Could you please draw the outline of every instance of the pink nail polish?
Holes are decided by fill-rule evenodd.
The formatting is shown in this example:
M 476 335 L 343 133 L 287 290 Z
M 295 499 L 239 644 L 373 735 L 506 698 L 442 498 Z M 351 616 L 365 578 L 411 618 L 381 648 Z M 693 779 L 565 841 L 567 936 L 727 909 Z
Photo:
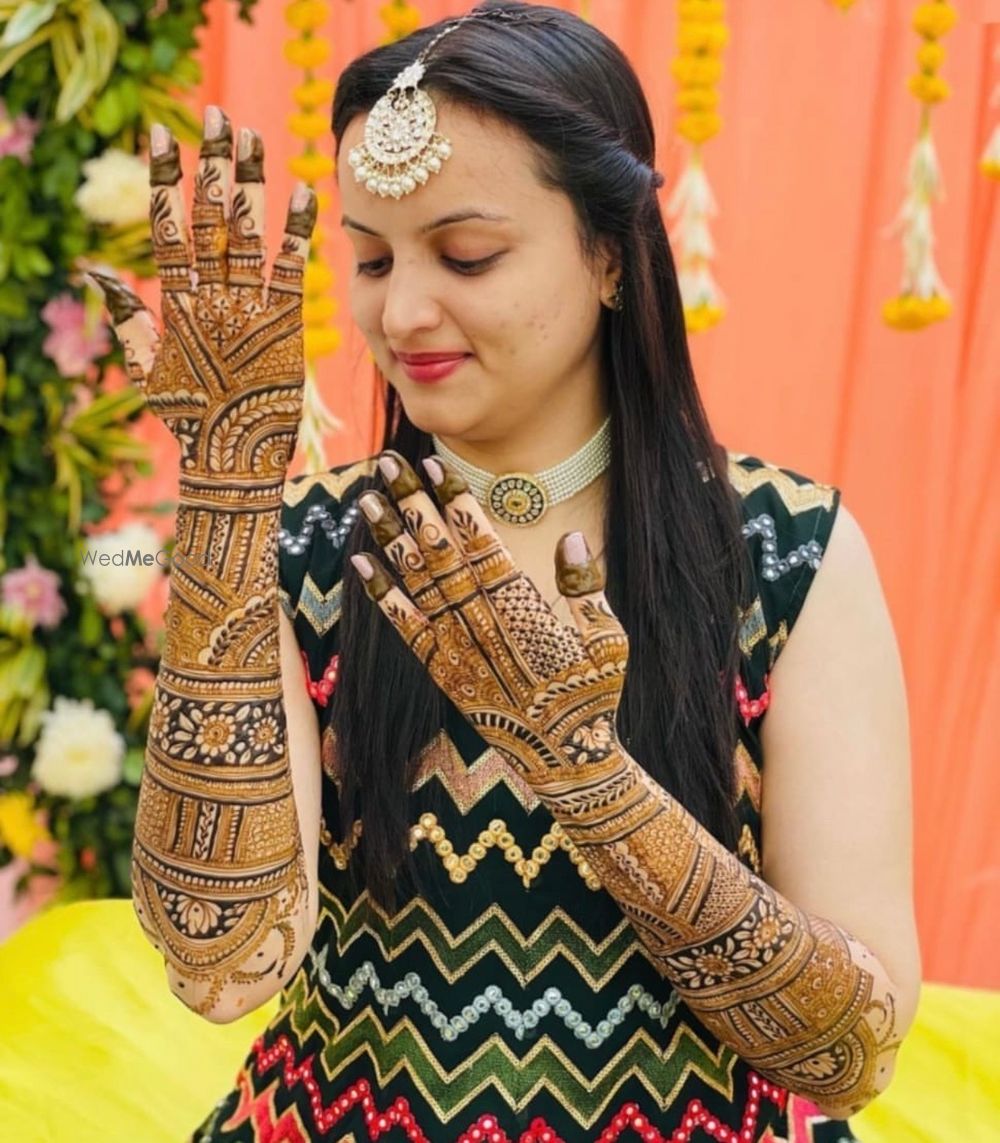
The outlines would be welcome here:
M 379 458 L 378 465 L 383 476 L 388 483 L 394 481 L 400 476 L 400 469 L 396 460 L 390 456 L 383 456 Z
M 585 538 L 582 532 L 576 531 L 568 534 L 564 540 L 564 551 L 567 561 L 574 565 L 584 565 L 592 558 Z
M 436 487 L 441 485 L 444 480 L 444 472 L 439 462 L 434 458 L 426 458 L 422 463 L 425 470 Z
M 150 151 L 152 156 L 158 157 L 166 154 L 169 149 L 170 143 L 170 133 L 166 127 L 158 123 L 154 123 L 151 128 L 150 139 Z
M 365 581 L 370 581 L 374 575 L 374 567 L 369 559 L 363 555 L 352 555 L 350 558 L 352 564 Z

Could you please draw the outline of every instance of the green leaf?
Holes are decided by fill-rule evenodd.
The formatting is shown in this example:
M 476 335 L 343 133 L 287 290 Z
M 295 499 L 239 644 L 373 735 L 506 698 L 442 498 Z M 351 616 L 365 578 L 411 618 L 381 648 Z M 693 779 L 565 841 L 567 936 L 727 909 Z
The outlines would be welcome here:
M 144 766 L 144 752 L 141 748 L 133 747 L 126 752 L 123 762 L 123 780 L 133 786 L 139 786 Z
M 55 0 L 44 2 L 37 0 L 28 0 L 17 9 L 7 25 L 0 43 L 1 48 L 10 48 L 21 44 L 30 37 L 45 23 L 52 18 L 57 6 Z
M 66 123 L 75 116 L 93 94 L 95 87 L 95 78 L 88 68 L 88 62 L 85 54 L 78 54 L 73 61 L 60 93 L 55 112 L 55 118 L 58 123 Z

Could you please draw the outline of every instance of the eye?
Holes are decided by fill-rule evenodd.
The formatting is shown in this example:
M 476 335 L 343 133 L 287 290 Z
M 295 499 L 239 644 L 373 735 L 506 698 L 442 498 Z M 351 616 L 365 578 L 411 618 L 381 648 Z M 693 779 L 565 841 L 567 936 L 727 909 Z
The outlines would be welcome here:
M 500 257 L 500 254 L 495 254 L 482 259 L 471 261 L 458 260 L 445 257 L 444 261 L 453 267 L 460 273 L 467 275 L 473 275 L 481 273 Z M 379 277 L 384 276 L 380 271 L 389 260 L 384 258 L 379 260 L 358 263 L 356 267 L 356 273 L 362 276 Z

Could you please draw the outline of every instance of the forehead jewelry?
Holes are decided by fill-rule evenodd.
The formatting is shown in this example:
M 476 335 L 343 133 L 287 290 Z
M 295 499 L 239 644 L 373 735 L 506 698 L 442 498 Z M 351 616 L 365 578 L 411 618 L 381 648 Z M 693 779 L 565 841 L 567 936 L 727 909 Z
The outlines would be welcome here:
M 447 26 L 421 51 L 416 60 L 398 73 L 386 94 L 377 101 L 366 119 L 363 144 L 350 148 L 348 159 L 356 180 L 374 194 L 398 199 L 412 192 L 427 181 L 431 173 L 437 173 L 452 152 L 450 141 L 436 132 L 437 113 L 434 102 L 419 85 L 424 75 L 429 54 L 438 41 L 471 18 L 495 18 L 513 21 L 526 18 L 531 14 L 495 9 L 486 12 L 474 11 Z
M 468 463 L 449 449 L 433 434 L 432 438 L 437 455 L 464 478 L 471 492 L 497 521 L 516 526 L 529 526 L 538 522 L 550 506 L 569 498 L 589 485 L 608 468 L 611 456 L 611 421 L 609 416 L 591 439 L 569 458 L 536 474 L 514 472 L 497 475 Z

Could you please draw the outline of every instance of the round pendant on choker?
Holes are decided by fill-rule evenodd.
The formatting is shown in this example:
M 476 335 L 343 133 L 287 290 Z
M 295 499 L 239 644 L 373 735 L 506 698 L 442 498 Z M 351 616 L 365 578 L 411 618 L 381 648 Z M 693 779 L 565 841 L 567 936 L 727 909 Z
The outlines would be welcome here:
M 528 526 L 537 522 L 548 508 L 548 497 L 544 489 L 530 474 L 515 472 L 501 475 L 490 484 L 486 496 L 486 505 L 491 513 L 497 520 L 515 526 Z

